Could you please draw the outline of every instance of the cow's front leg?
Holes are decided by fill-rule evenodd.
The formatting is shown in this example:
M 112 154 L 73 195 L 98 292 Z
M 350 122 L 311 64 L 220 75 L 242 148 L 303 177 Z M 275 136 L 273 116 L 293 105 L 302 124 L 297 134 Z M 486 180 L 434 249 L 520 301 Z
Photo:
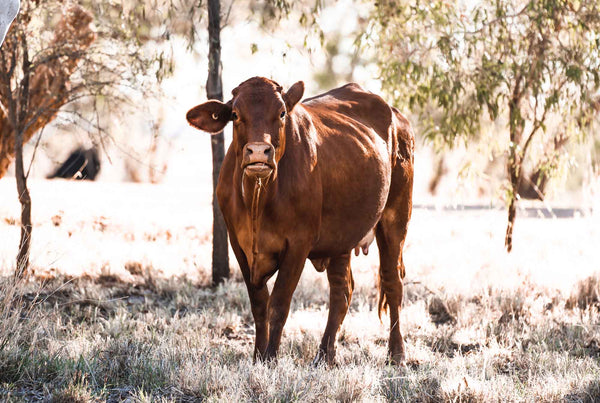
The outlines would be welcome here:
M 259 360 L 264 358 L 267 347 L 267 343 L 269 335 L 269 325 L 267 320 L 269 296 L 268 287 L 265 285 L 259 289 L 250 284 L 247 283 L 247 287 L 253 316 L 255 323 L 255 347 L 253 357 L 254 361 Z
M 291 299 L 297 285 L 309 252 L 296 251 L 291 253 L 288 251 L 281 264 L 269 301 L 268 311 L 269 315 L 269 339 L 265 356 L 267 360 L 276 358 L 280 343 L 283 329 L 289 313 Z
M 245 255 L 239 245 L 235 236 L 231 236 L 230 240 L 232 248 L 237 259 L 247 288 L 253 317 L 255 324 L 255 337 L 254 362 L 258 359 L 264 359 L 269 335 L 268 314 L 269 291 L 265 283 L 258 287 L 251 282 L 251 278 L 250 269 Z

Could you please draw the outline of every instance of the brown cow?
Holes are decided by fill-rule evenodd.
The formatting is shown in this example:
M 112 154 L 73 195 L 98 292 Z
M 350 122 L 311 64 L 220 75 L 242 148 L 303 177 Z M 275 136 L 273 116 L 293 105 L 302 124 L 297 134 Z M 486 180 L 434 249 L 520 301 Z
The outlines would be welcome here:
M 402 252 L 412 207 L 414 137 L 408 121 L 398 110 L 389 106 L 378 96 L 365 91 L 356 84 L 349 84 L 298 104 L 304 92 L 304 82 L 297 82 L 286 93 L 276 82 L 257 76 L 244 82 L 232 91 L 233 98 L 226 103 L 212 100 L 195 107 L 187 113 L 187 120 L 192 126 L 210 133 L 220 132 L 229 121 L 233 121 L 233 140 L 224 159 L 217 189 L 217 198 L 225 219 L 234 252 L 241 268 L 248 291 L 256 329 L 254 358 L 269 359 L 276 357 L 291 300 L 307 258 L 318 268 L 326 270 L 330 287 L 330 308 L 327 324 L 315 362 L 325 359 L 329 364 L 334 362 L 336 334 L 347 312 L 354 286 L 350 265 L 351 251 L 356 247 L 367 248 L 373 228 L 380 254 L 379 313 L 389 307 L 390 321 L 389 354 L 392 363 L 402 363 L 406 357 L 398 320 L 403 294 L 402 279 L 405 273 Z M 265 282 L 279 270 L 270 296 Z

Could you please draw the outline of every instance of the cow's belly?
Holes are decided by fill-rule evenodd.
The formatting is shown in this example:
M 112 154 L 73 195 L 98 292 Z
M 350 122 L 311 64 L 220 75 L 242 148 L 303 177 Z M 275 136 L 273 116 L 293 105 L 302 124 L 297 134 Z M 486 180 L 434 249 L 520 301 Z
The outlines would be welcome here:
M 322 176 L 323 188 L 323 202 L 321 224 L 318 238 L 311 252 L 311 257 L 319 257 L 334 256 L 351 251 L 375 225 L 381 216 L 389 193 L 391 173 L 389 158 L 386 154 L 385 142 L 379 138 L 379 147 L 366 156 L 360 158 L 341 158 L 329 166 L 335 167 Z

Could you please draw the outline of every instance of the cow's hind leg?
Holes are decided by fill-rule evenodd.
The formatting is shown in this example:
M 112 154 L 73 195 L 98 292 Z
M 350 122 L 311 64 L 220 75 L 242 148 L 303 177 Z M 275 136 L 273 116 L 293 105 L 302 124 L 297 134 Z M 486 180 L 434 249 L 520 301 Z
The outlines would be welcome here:
M 405 358 L 404 346 L 402 336 L 400 330 L 400 321 L 399 316 L 403 298 L 403 284 L 402 282 L 404 271 L 401 254 L 402 245 L 403 241 L 399 241 L 399 236 L 396 234 L 385 225 L 380 222 L 377 227 L 377 233 L 376 238 L 380 254 L 379 291 L 380 295 L 379 300 L 379 314 L 387 308 L 389 312 L 390 322 L 389 349 L 389 357 L 392 364 L 400 364 L 404 362 Z
M 327 267 L 327 273 L 330 290 L 330 303 L 328 319 L 325 331 L 318 351 L 313 363 L 315 365 L 324 360 L 330 365 L 334 365 L 336 335 L 344 319 L 349 307 L 354 287 L 350 264 L 350 253 L 338 257 L 332 258 Z
M 388 200 L 381 218 L 376 227 L 376 238 L 380 256 L 379 289 L 380 296 L 378 308 L 380 317 L 382 311 L 388 308 L 390 319 L 389 354 L 390 362 L 394 364 L 403 364 L 405 359 L 404 345 L 400 329 L 400 313 L 403 297 L 403 281 L 405 270 L 402 253 L 412 208 L 412 162 L 404 161 L 404 163 L 396 165 L 392 178 L 392 183 Z

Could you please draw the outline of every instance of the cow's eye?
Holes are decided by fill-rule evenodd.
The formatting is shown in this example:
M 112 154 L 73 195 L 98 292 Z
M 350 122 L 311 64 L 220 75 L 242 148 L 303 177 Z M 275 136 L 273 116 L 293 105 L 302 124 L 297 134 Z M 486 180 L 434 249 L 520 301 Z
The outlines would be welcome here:
M 284 118 L 286 113 L 285 110 L 280 113 L 280 118 L 282 119 Z
M 232 113 L 231 117 L 233 121 L 236 121 L 238 118 L 238 116 L 236 112 L 232 112 Z

